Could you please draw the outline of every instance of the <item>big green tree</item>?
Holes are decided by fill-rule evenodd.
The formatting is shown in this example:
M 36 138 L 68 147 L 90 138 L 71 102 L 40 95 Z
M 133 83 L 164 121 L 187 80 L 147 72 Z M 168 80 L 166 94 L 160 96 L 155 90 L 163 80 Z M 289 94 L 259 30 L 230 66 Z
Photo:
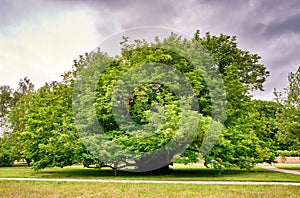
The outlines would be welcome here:
M 207 166 L 218 168 L 230 167 L 251 168 L 256 162 L 273 161 L 272 146 L 264 143 L 267 138 L 263 134 L 265 128 L 268 124 L 264 116 L 255 121 L 260 114 L 253 105 L 262 106 L 251 102 L 250 90 L 262 90 L 264 81 L 269 74 L 265 67 L 259 63 L 260 56 L 238 48 L 236 38 L 224 35 L 212 36 L 207 33 L 202 39 L 198 31 L 193 38 L 189 40 L 173 34 L 163 40 L 156 38 L 152 44 L 140 39 L 130 43 L 125 36 L 121 46 L 121 56 L 110 57 L 99 50 L 81 57 L 74 62 L 74 70 L 66 73 L 63 81 L 48 84 L 19 101 L 11 116 L 14 121 L 14 128 L 21 146 L 22 153 L 36 170 L 51 166 L 65 166 L 77 162 L 87 161 L 91 163 L 98 160 L 100 164 L 116 168 L 135 166 L 139 171 L 149 170 L 156 164 L 163 164 L 167 168 L 170 161 L 185 163 L 195 162 L 202 156 Z M 259 125 L 262 120 L 265 125 Z
M 150 44 L 144 41 L 136 40 L 134 44 L 123 43 L 122 50 L 122 56 L 110 59 L 100 52 L 85 57 L 83 61 L 76 66 L 80 69 L 76 75 L 80 79 L 77 84 L 74 97 L 78 97 L 76 113 L 80 133 L 85 133 L 86 144 L 93 148 L 102 162 L 109 164 L 117 164 L 121 167 L 131 165 L 137 166 L 139 171 L 151 169 L 161 163 L 165 165 L 171 161 L 179 148 L 184 147 L 184 143 L 195 136 L 188 133 L 192 131 L 197 131 L 197 123 L 204 118 L 194 108 L 200 105 L 200 112 L 208 116 L 210 109 L 208 86 L 204 85 L 205 81 L 203 76 L 217 69 L 210 68 L 207 72 L 206 64 L 211 63 L 208 57 L 191 47 L 193 43 L 182 39 L 173 34 L 168 38 L 162 41 L 156 40 L 156 44 Z M 179 47 L 192 49 L 189 54 L 182 54 Z M 93 112 L 89 110 L 89 106 L 95 106 L 97 117 L 93 116 Z M 193 58 L 197 60 L 199 65 L 194 65 L 189 61 Z M 209 84 L 216 83 L 217 79 L 208 79 L 212 82 L 205 82 Z M 199 133 L 203 133 L 204 127 L 199 127 Z M 101 127 L 94 130 L 98 121 Z M 92 74 L 97 71 L 102 73 L 95 76 Z M 189 93 L 194 94 L 199 97 L 192 98 Z M 175 139 L 179 139 L 180 143 L 176 144 Z M 104 130 L 102 134 L 97 134 L 100 130 Z M 188 78 L 188 84 L 184 78 Z M 106 141 L 104 136 L 109 137 Z M 95 84 L 94 88 L 90 86 Z
M 163 157 L 170 159 L 176 158 L 176 161 L 185 163 L 197 161 L 201 152 L 201 145 L 205 139 L 216 140 L 213 131 L 223 130 L 219 141 L 209 153 L 205 153 L 206 166 L 211 165 L 218 168 L 237 166 L 241 168 L 251 168 L 254 164 L 264 161 L 272 162 L 274 157 L 268 147 L 266 147 L 255 131 L 258 124 L 254 126 L 252 122 L 255 116 L 248 114 L 251 100 L 250 90 L 263 90 L 263 83 L 269 74 L 264 66 L 258 62 L 260 58 L 258 55 L 239 49 L 235 38 L 221 34 L 219 37 L 207 34 L 201 39 L 198 31 L 192 40 L 186 40 L 174 34 L 162 41 L 157 38 L 154 43 L 137 40 L 129 44 L 127 37 L 122 44 L 122 53 L 120 57 L 116 57 L 110 60 L 106 58 L 105 69 L 101 70 L 101 78 L 96 82 L 97 86 L 91 96 L 95 95 L 95 101 L 92 105 L 96 107 L 97 118 L 104 132 L 108 136 L 112 143 L 119 145 L 126 150 L 137 152 L 153 151 L 166 144 L 178 129 L 182 112 L 178 107 L 178 99 L 172 90 L 151 78 L 151 74 L 155 74 L 158 80 L 161 76 L 167 79 L 167 72 L 161 72 L 155 73 L 155 69 L 149 73 L 148 77 L 152 81 L 131 89 L 131 97 L 122 95 L 117 88 L 118 83 L 123 76 L 137 67 L 146 64 L 147 68 L 133 74 L 130 82 L 140 78 L 141 73 L 149 71 L 156 66 L 149 63 L 156 63 L 170 65 L 181 72 L 192 86 L 197 99 L 196 105 L 199 106 L 198 119 L 199 126 L 193 140 L 185 151 L 177 155 L 171 150 Z M 156 108 L 157 112 L 162 111 L 167 115 L 165 128 L 149 138 L 136 138 L 139 136 L 143 137 L 143 130 L 135 130 L 130 134 L 126 133 L 134 126 L 120 127 L 120 120 L 116 121 L 112 99 L 115 93 L 117 103 L 127 103 L 127 111 L 121 119 L 126 120 L 129 115 L 137 124 L 142 125 L 148 124 L 151 120 L 150 109 L 156 105 L 163 105 L 166 109 Z M 224 102 L 224 100 L 213 101 L 209 85 L 214 84 L 213 80 L 220 78 L 224 81 L 227 103 L 225 128 L 221 130 L 217 119 L 212 117 L 212 111 L 217 110 L 212 107 L 212 102 L 219 103 Z M 99 52 L 82 59 L 78 67 L 87 68 L 98 64 L 104 55 Z M 126 153 L 114 152 L 115 156 L 111 155 L 107 158 L 100 159 L 112 163 L 116 161 L 126 163 Z M 139 159 L 147 158 L 147 162 L 160 160 L 152 156 L 137 156 L 130 156 Z M 217 69 L 220 75 L 210 76 Z M 185 122 L 188 130 L 188 126 L 196 123 Z M 178 48 L 183 49 L 181 54 L 176 52 Z M 213 60 L 208 58 L 204 54 L 212 56 Z M 113 150 L 112 144 L 106 147 Z M 134 162 L 139 167 L 139 160 Z M 86 77 L 82 73 L 80 79 Z M 85 126 L 87 130 L 93 126 Z M 127 83 L 121 80 L 122 85 Z M 89 116 L 84 118 L 88 120 Z M 205 133 L 210 130 L 209 134 Z

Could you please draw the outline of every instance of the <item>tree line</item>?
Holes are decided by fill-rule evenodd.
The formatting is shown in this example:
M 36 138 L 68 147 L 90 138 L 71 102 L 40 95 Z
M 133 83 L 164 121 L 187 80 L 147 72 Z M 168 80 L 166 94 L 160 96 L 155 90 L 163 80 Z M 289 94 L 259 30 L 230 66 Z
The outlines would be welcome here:
M 265 66 L 259 63 L 260 56 L 239 48 L 235 36 L 220 35 L 214 37 L 207 32 L 202 38 L 198 30 L 192 39 L 184 39 L 174 33 L 162 40 L 155 38 L 153 44 L 140 39 L 130 43 L 125 36 L 121 46 L 121 55 L 112 58 L 100 50 L 80 56 L 74 63 L 72 69 L 64 73 L 62 81 L 47 83 L 39 89 L 34 89 L 33 83 L 26 77 L 20 80 L 18 88 L 14 89 L 8 85 L 0 86 L 0 122 L 1 126 L 0 151 L 0 166 L 11 166 L 14 160 L 24 159 L 35 171 L 48 167 L 62 167 L 81 162 L 86 167 L 96 164 L 100 167 L 122 168 L 127 166 L 146 167 L 150 164 L 161 160 L 185 164 L 203 159 L 206 166 L 220 169 L 237 167 L 250 170 L 255 164 L 265 162 L 272 163 L 279 154 L 286 150 L 294 155 L 299 155 L 300 124 L 299 120 L 300 112 L 299 102 L 300 98 L 300 68 L 294 73 L 290 73 L 288 77 L 289 85 L 283 93 L 274 90 L 275 101 L 254 100 L 251 92 L 255 90 L 263 91 L 263 85 L 270 73 Z M 175 90 L 181 89 L 175 83 L 180 77 L 169 78 L 168 70 L 154 70 L 153 62 L 172 66 L 184 76 L 192 87 L 195 97 L 184 99 L 192 108 L 199 107 L 196 111 L 182 109 L 180 97 L 166 85 L 159 83 L 157 79 L 168 79 Z M 133 88 L 128 97 L 118 89 L 118 83 L 124 87 L 125 75 L 140 65 L 146 65 L 148 71 L 155 74 L 151 83 L 145 83 Z M 145 153 L 153 152 L 166 145 L 179 133 L 178 137 L 185 141 L 190 128 L 195 125 L 192 118 L 179 121 L 186 115 L 193 115 L 198 123 L 192 140 L 181 152 L 177 153 L 174 145 L 165 148 L 163 159 Z M 82 107 L 90 102 L 96 113 L 96 119 L 105 135 L 111 141 L 104 141 L 102 136 L 92 133 L 95 122 L 87 122 L 94 117 L 87 108 L 73 109 L 76 97 L 81 97 L 77 104 Z M 207 145 L 209 148 L 206 153 L 201 153 L 201 146 L 206 138 L 216 139 L 215 145 Z M 143 71 L 136 70 L 127 80 L 143 79 Z M 209 86 L 216 87 L 220 80 L 224 86 L 224 93 L 217 89 L 214 97 Z M 88 84 L 82 83 L 76 84 L 80 78 L 88 79 L 87 83 L 95 83 L 95 89 L 90 91 Z M 129 116 L 136 124 L 127 124 L 122 127 L 119 123 L 127 123 Z M 221 104 L 227 107 L 222 110 L 214 108 L 214 104 Z M 97 65 L 106 65 L 100 76 Z M 74 89 L 84 90 L 85 97 Z M 120 116 L 118 122 L 113 114 L 117 112 Z M 116 105 L 124 104 L 124 111 Z M 216 138 L 213 131 L 220 131 Z M 150 136 L 147 131 L 155 131 Z M 116 144 L 122 149 L 115 149 Z M 217 112 L 215 118 L 212 112 Z M 85 137 L 80 136 L 84 133 Z

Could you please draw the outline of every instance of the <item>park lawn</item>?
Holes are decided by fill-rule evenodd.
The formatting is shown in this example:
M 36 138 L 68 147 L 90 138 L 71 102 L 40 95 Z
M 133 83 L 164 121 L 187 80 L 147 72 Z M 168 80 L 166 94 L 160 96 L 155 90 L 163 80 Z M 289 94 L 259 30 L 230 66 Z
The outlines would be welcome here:
M 300 172 L 300 164 L 276 164 L 275 166 L 278 168 L 292 170 L 299 170 Z
M 200 165 L 187 166 L 179 165 L 175 165 L 171 173 L 167 174 L 157 173 L 129 173 L 131 172 L 118 171 L 118 175 L 114 177 L 113 170 L 106 168 L 100 169 L 102 170 L 85 168 L 81 166 L 70 166 L 62 168 L 47 168 L 41 171 L 35 172 L 29 167 L 18 167 L 0 168 L 0 177 L 4 177 L 9 178 L 9 177 L 16 178 L 24 177 L 29 178 L 78 178 L 101 179 L 117 179 L 158 180 L 189 180 L 194 181 L 201 180 L 224 181 L 275 181 L 296 182 L 300 182 L 300 176 L 291 174 L 270 171 L 257 167 L 250 171 L 237 169 L 225 170 L 221 173 L 213 169 L 207 169 Z
M 184 184 L 152 184 L 112 183 L 93 183 L 59 182 L 22 181 L 0 181 L 0 197 L 77 197 L 122 197 L 128 197 L 132 198 L 137 197 L 183 197 L 187 198 L 194 197 L 267 197 L 298 197 L 300 190 L 299 186 L 262 185 L 206 185 Z

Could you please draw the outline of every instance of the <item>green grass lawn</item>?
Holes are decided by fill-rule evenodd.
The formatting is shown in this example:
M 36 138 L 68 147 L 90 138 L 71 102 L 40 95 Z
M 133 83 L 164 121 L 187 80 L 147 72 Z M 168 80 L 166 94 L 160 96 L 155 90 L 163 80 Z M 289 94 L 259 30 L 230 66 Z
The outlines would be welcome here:
M 205 185 L 183 184 L 155 184 L 111 183 L 95 183 L 57 182 L 35 181 L 0 181 L 0 197 L 96 197 L 188 197 L 282 197 L 299 197 L 300 191 L 300 186 L 260 185 Z M 30 167 L 20 167 L 0 168 L 0 177 L 16 177 L 39 178 L 79 178 L 114 179 L 122 179 L 175 180 L 209 180 L 240 181 L 277 181 L 300 182 L 300 176 L 289 174 L 265 170 L 258 167 L 250 171 L 236 169 L 230 170 L 226 170 L 221 174 L 217 171 L 213 169 L 208 169 L 200 165 L 186 166 L 176 164 L 170 174 L 146 173 L 132 173 L 119 171 L 116 177 L 111 169 L 100 169 L 102 170 L 84 168 L 81 166 L 71 166 L 63 168 L 49 168 L 36 172 L 32 171 Z M 281 166 L 277 166 L 292 169 L 299 169 L 299 165 L 289 165 Z
M 148 173 L 129 173 L 131 172 L 118 171 L 118 175 L 114 177 L 113 171 L 107 168 L 102 170 L 85 168 L 81 166 L 71 166 L 63 168 L 47 168 L 43 170 L 36 172 L 32 171 L 30 167 L 18 167 L 0 168 L 0 177 L 16 177 L 39 178 L 79 178 L 114 179 L 134 179 L 163 180 L 213 180 L 218 181 L 222 180 L 227 181 L 277 181 L 296 182 L 300 182 L 300 176 L 285 173 L 275 172 L 267 170 L 257 167 L 250 171 L 237 169 L 229 170 L 224 170 L 221 174 L 217 171 L 213 169 L 208 169 L 200 165 L 186 166 L 180 165 L 176 165 L 172 167 L 172 171 L 170 174 Z M 296 166 L 291 166 L 292 169 L 299 168 L 300 165 Z
M 192 197 L 257 197 L 299 197 L 300 187 L 294 186 L 278 186 L 256 185 L 209 185 L 163 184 L 137 184 L 115 183 L 83 183 L 61 182 L 42 182 L 20 181 L 0 181 L 0 197 L 77 197 L 117 197 L 115 198 L 124 197 L 128 197 L 132 198 L 137 197 L 183 197 L 187 198 Z
M 292 170 L 296 170 L 300 171 L 300 164 L 276 164 L 274 165 L 278 168 Z

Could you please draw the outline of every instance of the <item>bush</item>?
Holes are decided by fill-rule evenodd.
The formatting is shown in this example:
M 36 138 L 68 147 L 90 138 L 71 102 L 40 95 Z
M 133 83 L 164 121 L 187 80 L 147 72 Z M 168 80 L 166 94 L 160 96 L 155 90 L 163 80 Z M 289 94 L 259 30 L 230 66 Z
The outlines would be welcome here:
M 9 155 L 10 154 L 4 153 L 0 153 L 0 167 L 7 167 L 12 166 L 12 160 Z
M 300 155 L 300 153 L 298 151 L 294 151 L 282 150 L 278 150 L 277 152 L 279 156 L 284 157 L 299 157 Z

